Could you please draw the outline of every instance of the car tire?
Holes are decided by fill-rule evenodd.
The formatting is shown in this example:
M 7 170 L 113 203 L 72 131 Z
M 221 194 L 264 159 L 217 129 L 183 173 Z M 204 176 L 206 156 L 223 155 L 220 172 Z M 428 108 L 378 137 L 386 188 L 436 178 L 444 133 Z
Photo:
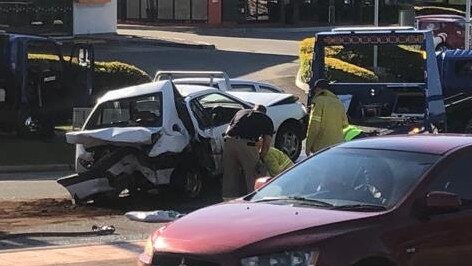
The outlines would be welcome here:
M 302 130 L 300 125 L 296 122 L 289 121 L 284 123 L 280 128 L 277 133 L 274 146 L 278 149 L 282 151 L 289 156 L 292 161 L 296 161 L 300 155 L 302 147 Z
M 201 197 L 204 185 L 204 177 L 203 173 L 204 172 L 193 166 L 188 166 L 181 164 L 174 170 L 171 176 L 170 185 L 171 189 L 170 191 L 174 197 L 178 197 L 183 200 L 192 200 L 197 199 Z M 192 160 L 184 160 L 184 163 L 188 164 Z

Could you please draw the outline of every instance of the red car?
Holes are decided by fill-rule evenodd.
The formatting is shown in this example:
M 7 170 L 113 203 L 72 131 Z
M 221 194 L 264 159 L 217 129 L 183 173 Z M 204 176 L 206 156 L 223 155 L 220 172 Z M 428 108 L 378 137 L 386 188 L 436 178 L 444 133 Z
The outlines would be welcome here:
M 395 137 L 374 138 L 348 142 L 323 151 L 307 159 L 265 184 L 253 193 L 239 200 L 208 207 L 194 212 L 155 231 L 149 239 L 144 252 L 139 257 L 140 263 L 146 265 L 214 266 L 223 265 L 233 266 L 282 265 L 343 266 L 374 266 L 417 265 L 421 266 L 472 265 L 472 137 L 460 136 L 399 136 Z
M 417 28 L 423 30 L 432 30 L 434 35 L 437 36 L 441 33 L 446 33 L 447 37 L 446 40 L 445 45 L 447 49 L 464 49 L 465 39 L 465 19 L 463 16 L 455 15 L 426 15 L 424 16 L 417 16 L 416 19 Z

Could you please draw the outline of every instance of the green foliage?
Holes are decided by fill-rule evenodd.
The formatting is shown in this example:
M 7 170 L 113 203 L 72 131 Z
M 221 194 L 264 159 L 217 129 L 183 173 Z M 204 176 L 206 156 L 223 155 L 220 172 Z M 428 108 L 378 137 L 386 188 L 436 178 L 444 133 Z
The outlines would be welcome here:
M 95 64 L 94 87 L 99 91 L 106 91 L 119 88 L 136 85 L 144 83 L 151 82 L 151 78 L 143 71 L 135 66 L 120 62 L 96 62 Z
M 94 83 L 94 89 L 100 94 L 106 91 L 140 84 L 152 81 L 151 77 L 142 70 L 132 65 L 121 62 L 116 61 L 112 62 L 95 62 Z M 59 57 L 54 55 L 42 54 L 29 54 L 28 57 L 31 60 L 40 62 L 54 62 L 59 60 Z M 73 63 L 73 68 L 79 68 L 75 61 Z M 68 62 L 70 58 L 68 57 L 64 57 L 64 61 Z

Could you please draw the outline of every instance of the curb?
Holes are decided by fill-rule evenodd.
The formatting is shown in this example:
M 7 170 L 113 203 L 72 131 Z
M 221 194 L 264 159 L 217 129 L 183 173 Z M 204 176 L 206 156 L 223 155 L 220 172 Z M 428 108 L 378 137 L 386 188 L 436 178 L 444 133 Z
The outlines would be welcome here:
M 51 164 L 49 165 L 32 165 L 4 166 L 0 166 L 0 173 L 11 173 L 30 172 L 52 172 L 67 171 L 74 170 L 74 169 L 73 165 L 65 164 Z
M 135 36 L 131 36 L 131 39 L 117 40 L 111 40 L 111 42 L 116 42 L 119 44 L 135 44 L 140 45 L 144 44 L 158 46 L 176 48 L 199 49 L 207 49 L 212 50 L 216 49 L 216 46 L 212 44 L 191 44 L 174 42 L 165 40 L 164 38 L 163 40 L 148 38 L 144 38 Z M 133 39 L 136 38 L 138 39 Z
M 295 80 L 295 86 L 302 90 L 306 93 L 308 93 L 309 89 L 309 85 L 301 80 L 301 76 L 300 69 L 297 73 Z
M 118 30 L 146 30 L 167 31 L 172 32 L 172 31 L 185 33 L 186 32 L 192 33 L 193 32 L 203 32 L 205 31 L 214 32 L 231 30 L 232 32 L 245 33 L 252 33 L 283 32 L 293 33 L 316 32 L 330 30 L 336 26 L 319 26 L 315 27 L 311 26 L 303 27 L 241 27 L 237 28 L 221 27 L 194 27 L 190 26 L 186 27 L 170 26 L 160 26 L 146 25 L 124 24 L 119 24 L 117 27 Z
M 85 243 L 81 244 L 59 245 L 61 246 L 54 245 L 40 246 L 36 247 L 22 248 L 16 248 L 10 249 L 0 250 L 0 254 L 11 253 L 15 253 L 31 251 L 52 250 L 66 249 L 81 248 L 81 247 L 100 246 L 106 245 L 113 246 L 123 246 L 129 244 L 143 245 L 143 248 L 146 241 L 144 240 L 133 240 L 131 241 L 123 241 L 107 242 Z
M 118 34 L 114 35 L 99 35 L 95 36 L 79 35 L 74 38 L 62 42 L 85 42 L 93 44 L 114 44 L 123 45 L 130 44 L 139 45 L 143 45 L 143 44 L 156 46 L 177 48 L 198 49 L 216 49 L 215 45 L 211 44 L 203 43 L 186 43 L 176 42 L 169 40 L 164 39 L 148 38 L 139 36 L 131 35 L 121 35 Z

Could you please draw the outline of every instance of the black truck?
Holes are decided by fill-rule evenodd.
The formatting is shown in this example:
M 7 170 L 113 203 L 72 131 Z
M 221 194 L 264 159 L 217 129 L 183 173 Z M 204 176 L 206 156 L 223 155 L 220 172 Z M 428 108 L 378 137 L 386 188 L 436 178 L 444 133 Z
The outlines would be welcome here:
M 53 39 L 36 36 L 0 33 L 0 131 L 16 131 L 18 135 L 25 136 L 30 134 L 48 136 L 54 134 L 54 126 L 72 117 L 72 107 L 79 107 L 90 106 L 91 101 L 94 65 L 94 57 L 92 45 L 86 44 L 73 44 L 69 46 L 70 50 L 70 56 L 63 56 L 64 46 Z

